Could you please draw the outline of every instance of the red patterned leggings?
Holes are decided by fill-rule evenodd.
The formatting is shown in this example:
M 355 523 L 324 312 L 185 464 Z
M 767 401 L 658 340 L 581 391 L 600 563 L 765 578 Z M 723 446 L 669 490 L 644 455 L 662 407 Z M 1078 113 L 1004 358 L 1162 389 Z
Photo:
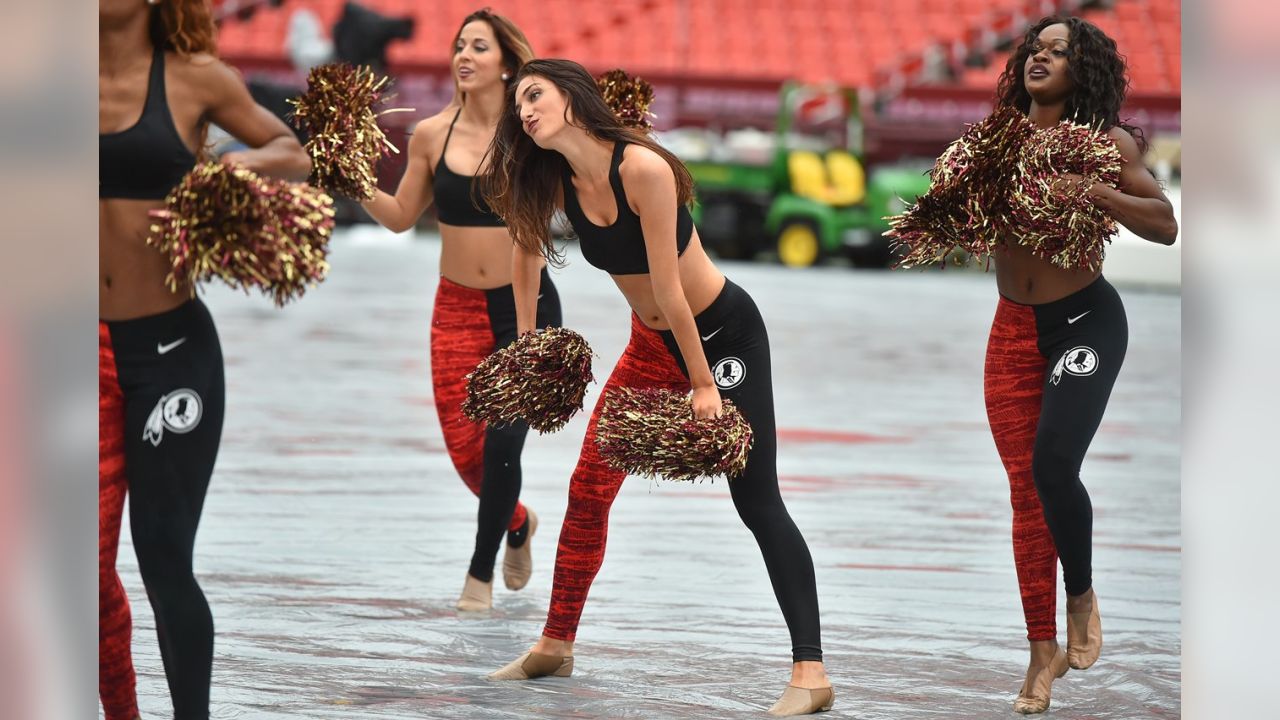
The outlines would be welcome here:
M 646 327 L 633 314 L 631 339 L 603 389 L 591 416 L 579 459 L 570 481 L 569 500 L 557 550 L 551 605 L 544 633 L 551 638 L 573 641 L 590 586 L 603 563 L 610 509 L 626 475 L 610 465 L 600 456 L 595 439 L 597 426 L 605 395 L 619 387 L 640 388 L 655 387 L 687 392 L 689 382 L 667 349 L 660 334 Z
M 106 720 L 134 720 L 138 715 L 136 700 L 136 679 L 131 654 L 131 613 L 122 583 L 115 568 L 127 485 L 125 472 L 124 433 L 124 398 L 119 384 L 108 327 L 99 323 L 99 409 L 100 413 L 99 464 L 99 690 Z
M 434 398 L 449 458 L 468 488 L 479 498 L 477 537 L 469 571 L 477 579 L 490 582 L 503 533 L 520 529 L 526 521 L 527 510 L 518 500 L 522 483 L 520 459 L 528 428 L 523 422 L 504 427 L 492 427 L 466 419 L 461 408 L 466 395 L 465 377 L 492 353 L 516 339 L 514 296 L 510 285 L 487 290 L 464 287 L 441 276 L 436 296 L 432 319 L 430 349 Z M 544 269 L 539 290 L 537 327 L 561 324 L 559 297 L 548 273 Z

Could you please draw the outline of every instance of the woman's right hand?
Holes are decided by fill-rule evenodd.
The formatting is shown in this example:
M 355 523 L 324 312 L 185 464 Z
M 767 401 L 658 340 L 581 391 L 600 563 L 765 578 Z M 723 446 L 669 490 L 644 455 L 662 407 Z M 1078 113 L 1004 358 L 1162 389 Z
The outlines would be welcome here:
M 721 417 L 722 411 L 722 402 L 717 386 L 713 385 L 693 388 L 691 401 L 694 417 L 698 419 L 708 419 Z

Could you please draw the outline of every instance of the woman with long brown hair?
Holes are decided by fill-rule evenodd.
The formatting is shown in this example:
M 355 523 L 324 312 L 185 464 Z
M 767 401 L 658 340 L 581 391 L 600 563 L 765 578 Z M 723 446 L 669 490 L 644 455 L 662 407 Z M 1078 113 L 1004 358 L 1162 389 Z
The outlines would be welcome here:
M 253 101 L 239 74 L 216 59 L 215 26 L 208 0 L 99 0 L 99 254 L 100 485 L 99 490 L 99 693 L 107 720 L 132 720 L 138 716 L 130 645 L 131 614 L 115 565 L 124 499 L 129 494 L 132 537 L 142 577 L 155 615 L 158 639 L 176 719 L 208 719 L 214 631 L 210 609 L 192 571 L 195 536 L 220 440 L 224 399 L 223 364 L 216 331 L 207 309 L 189 287 L 167 288 L 168 260 L 146 243 L 152 211 L 204 154 L 205 130 L 213 122 L 251 148 L 223 157 L 259 173 L 300 180 L 309 174 L 310 161 L 288 126 Z
M 756 538 L 791 637 L 793 666 L 790 684 L 770 712 L 776 715 L 800 715 L 830 709 L 835 698 L 823 666 L 815 575 L 807 544 L 788 513 L 778 489 L 776 442 L 768 337 L 760 314 L 748 293 L 724 277 L 703 250 L 687 206 L 692 196 L 692 178 L 681 162 L 642 131 L 624 126 L 605 102 L 592 76 L 581 66 L 568 60 L 534 60 L 519 70 L 514 91 L 502 113 L 491 150 L 491 164 L 485 176 L 486 197 L 507 222 L 516 243 L 513 274 L 518 331 L 534 330 L 535 298 L 540 291 L 539 269 L 546 258 L 558 258 L 547 229 L 555 211 L 565 211 L 589 263 L 609 273 L 632 309 L 631 341 L 603 390 L 604 396 L 620 387 L 691 391 L 692 413 L 701 419 L 721 414 L 721 395 L 734 401 L 753 428 L 755 440 L 742 474 L 728 482 L 735 509 Z M 573 642 L 590 586 L 603 563 L 609 511 L 626 474 L 603 461 L 595 439 L 601 404 L 596 405 L 570 486 L 568 506 L 559 541 L 550 608 L 543 635 L 530 651 L 489 677 L 502 680 L 569 675 L 573 668 Z
M 379 191 L 364 207 L 381 225 L 398 232 L 410 229 L 433 201 L 438 209 L 441 239 L 440 278 L 434 304 L 430 343 L 433 392 L 445 443 L 453 464 L 469 489 L 479 498 L 477 530 L 473 552 L 457 608 L 466 611 L 488 610 L 492 605 L 492 585 L 497 552 L 505 533 L 504 582 L 509 590 L 523 589 L 532 572 L 531 538 L 537 527 L 537 516 L 519 502 L 522 479 L 520 459 L 528 427 L 524 422 L 499 427 L 471 421 L 462 414 L 466 377 L 485 357 L 515 340 L 516 315 L 511 288 L 511 237 L 501 217 L 491 211 L 473 188 L 474 174 L 482 170 L 482 158 L 491 140 L 513 77 L 534 55 L 524 35 L 509 19 L 482 9 L 465 17 L 453 40 L 452 67 L 457 94 L 454 101 L 440 113 L 417 123 L 409 143 L 407 168 L 394 195 Z M 560 324 L 561 312 L 555 287 L 544 269 L 536 313 L 537 327 Z

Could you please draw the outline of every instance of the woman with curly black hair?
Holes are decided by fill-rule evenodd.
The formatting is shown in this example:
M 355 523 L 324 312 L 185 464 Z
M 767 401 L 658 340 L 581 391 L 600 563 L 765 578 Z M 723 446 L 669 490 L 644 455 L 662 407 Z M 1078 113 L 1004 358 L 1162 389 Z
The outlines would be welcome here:
M 990 427 L 1011 484 L 1014 554 L 1030 644 L 1030 664 L 1013 709 L 1021 714 L 1042 713 L 1049 707 L 1051 683 L 1070 668 L 1087 669 L 1097 660 L 1102 642 L 1099 610 L 1091 575 L 1092 506 L 1078 474 L 1085 454 L 1099 425 L 1127 348 L 1127 321 L 1120 297 L 1097 269 L 1063 269 L 1017 242 L 1006 242 L 994 252 L 999 301 L 987 348 L 984 385 Z M 1091 202 L 1140 237 L 1166 246 L 1175 242 L 1178 227 L 1171 204 L 1141 161 L 1146 144 L 1141 131 L 1118 118 L 1128 87 L 1126 64 L 1114 41 L 1095 26 L 1079 18 L 1048 17 L 1031 26 L 998 82 L 997 103 L 1018 108 L 1039 128 L 1050 128 L 1065 119 L 1103 131 L 1115 144 L 1122 158 L 1118 189 L 1097 182 L 1084 189 L 1080 176 L 1065 174 L 1054 181 L 1064 189 L 1079 188 Z M 1067 647 L 1064 653 L 1056 639 L 1056 564 L 1061 557 L 1067 600 Z

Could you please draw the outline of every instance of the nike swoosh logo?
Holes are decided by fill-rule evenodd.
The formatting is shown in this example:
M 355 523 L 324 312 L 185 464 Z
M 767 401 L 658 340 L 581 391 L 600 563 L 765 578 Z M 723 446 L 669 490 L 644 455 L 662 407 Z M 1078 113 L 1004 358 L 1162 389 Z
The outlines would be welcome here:
M 543 294 L 539 294 L 536 299 L 540 300 L 541 299 L 542 299 L 544 295 Z
M 1091 309 L 1079 315 L 1071 318 L 1067 320 L 1068 324 L 1073 324 L 1091 312 Z
M 167 353 L 184 343 L 187 339 L 185 336 L 169 344 L 159 344 L 158 342 L 157 349 L 158 353 L 162 355 Z
M 701 340 L 705 342 L 708 341 L 722 330 L 723 326 L 722 327 L 705 336 L 701 336 Z

